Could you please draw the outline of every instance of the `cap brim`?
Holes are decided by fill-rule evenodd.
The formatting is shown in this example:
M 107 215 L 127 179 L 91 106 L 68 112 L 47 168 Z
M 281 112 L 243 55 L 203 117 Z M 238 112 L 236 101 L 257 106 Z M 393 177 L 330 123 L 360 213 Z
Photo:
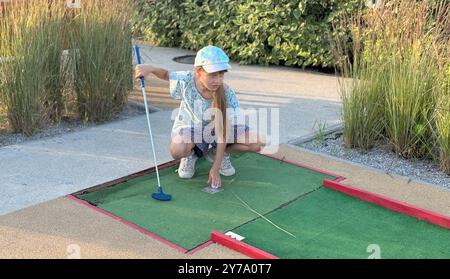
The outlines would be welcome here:
M 202 66 L 204 70 L 208 73 L 212 73 L 222 71 L 231 69 L 231 66 L 227 63 L 220 63 L 216 64 L 206 65 Z

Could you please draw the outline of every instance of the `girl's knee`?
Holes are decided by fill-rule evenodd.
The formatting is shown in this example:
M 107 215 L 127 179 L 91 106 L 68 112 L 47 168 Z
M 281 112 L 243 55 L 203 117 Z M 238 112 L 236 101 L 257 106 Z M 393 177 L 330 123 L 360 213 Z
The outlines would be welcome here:
M 179 143 L 171 142 L 169 146 L 169 150 L 171 154 L 171 156 L 175 159 L 180 159 L 189 156 L 189 155 L 192 150 L 193 146 L 190 146 L 190 144 L 184 143 Z
M 245 142 L 244 144 L 248 146 L 250 152 L 259 152 L 263 149 L 265 145 L 265 141 L 264 137 L 260 135 L 253 131 L 249 132 L 248 131 L 245 135 Z
M 250 144 L 251 148 L 253 152 L 260 152 L 264 147 L 266 145 L 264 136 L 259 135 L 255 135 L 256 139 L 257 139 L 256 142 Z
M 266 145 L 266 138 L 262 135 L 258 135 L 257 137 L 258 139 L 256 143 L 254 145 L 254 149 L 255 151 L 253 152 L 260 152 Z
M 249 146 L 251 151 L 254 152 L 260 152 L 264 146 L 264 144 L 262 142 L 258 141 L 257 143 L 251 144 Z
M 245 145 L 250 146 L 259 142 L 258 138 L 258 134 L 256 132 L 250 131 L 251 132 L 246 132 L 238 137 L 236 143 L 243 144 Z

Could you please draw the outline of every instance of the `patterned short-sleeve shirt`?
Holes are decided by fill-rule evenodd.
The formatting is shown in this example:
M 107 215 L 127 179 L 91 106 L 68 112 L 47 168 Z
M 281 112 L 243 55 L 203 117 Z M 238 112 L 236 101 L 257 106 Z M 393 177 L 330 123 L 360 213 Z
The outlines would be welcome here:
M 211 122 L 210 114 L 207 112 L 212 106 L 212 100 L 205 99 L 198 91 L 195 84 L 193 71 L 170 71 L 169 74 L 170 90 L 170 94 L 173 98 L 181 100 L 179 111 L 174 123 L 172 130 L 176 131 L 181 128 L 190 127 L 204 127 Z M 225 91 L 227 107 L 227 118 L 231 120 L 239 116 L 240 108 L 238 100 L 233 89 L 229 86 L 225 86 Z

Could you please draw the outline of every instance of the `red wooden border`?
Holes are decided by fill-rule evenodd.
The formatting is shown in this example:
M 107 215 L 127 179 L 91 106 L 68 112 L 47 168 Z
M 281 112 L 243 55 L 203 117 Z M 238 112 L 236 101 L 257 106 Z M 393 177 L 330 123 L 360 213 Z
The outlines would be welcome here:
M 248 256 L 255 259 L 279 259 L 276 256 L 245 243 L 237 240 L 218 231 L 213 231 L 211 234 L 211 240 L 222 245 L 239 252 Z
M 214 243 L 211 240 L 187 252 L 186 254 L 191 255 L 211 245 L 212 244 Z
M 128 226 L 146 235 L 167 245 L 183 253 L 187 253 L 185 252 L 189 251 L 163 238 L 144 229 L 119 217 L 99 208 L 93 205 L 92 205 L 85 201 L 77 198 L 77 197 L 71 195 L 67 195 L 66 197 L 76 202 L 84 205 L 96 211 L 104 214 L 114 219 L 119 221 L 127 226 Z

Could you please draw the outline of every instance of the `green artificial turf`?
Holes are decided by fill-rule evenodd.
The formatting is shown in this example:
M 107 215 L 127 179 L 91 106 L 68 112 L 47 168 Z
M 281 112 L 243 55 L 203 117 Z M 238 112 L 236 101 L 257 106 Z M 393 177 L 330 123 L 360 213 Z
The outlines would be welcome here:
M 260 213 L 265 214 L 302 195 L 321 187 L 324 178 L 333 179 L 333 177 L 300 167 L 289 164 L 257 154 L 246 153 L 239 156 L 233 156 L 232 163 L 237 171 L 233 177 L 222 177 L 222 183 L 223 191 L 215 194 L 206 193 L 201 190 L 207 186 L 207 180 L 211 164 L 203 159 L 197 161 L 195 176 L 191 179 L 181 179 L 175 171 L 177 167 L 168 168 L 160 171 L 161 182 L 164 192 L 173 196 L 171 201 L 157 201 L 148 196 L 157 189 L 156 173 L 139 177 L 113 187 L 82 195 L 76 196 L 129 222 L 137 225 L 174 243 L 188 250 L 192 249 L 209 240 L 211 231 L 215 230 L 226 232 L 259 216 L 246 208 L 236 195 L 251 207 Z
M 276 228 L 263 219 L 257 219 L 232 231 L 246 238 L 242 241 L 282 258 L 343 258 L 366 259 L 378 250 L 380 258 L 417 258 L 450 258 L 450 230 L 395 212 L 374 205 L 327 188 L 321 188 L 292 203 L 265 216 L 277 225 L 294 234 L 296 238 L 290 236 Z

